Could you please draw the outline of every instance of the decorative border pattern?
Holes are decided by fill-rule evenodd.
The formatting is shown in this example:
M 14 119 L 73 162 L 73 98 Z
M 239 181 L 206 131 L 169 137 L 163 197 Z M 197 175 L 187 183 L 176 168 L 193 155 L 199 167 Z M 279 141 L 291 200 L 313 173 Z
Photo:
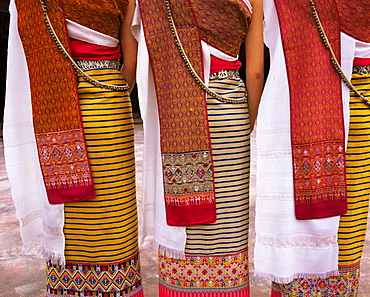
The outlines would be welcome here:
M 341 272 L 339 276 L 322 279 L 305 279 L 307 278 L 298 279 L 287 285 L 282 285 L 282 296 L 292 296 L 293 292 L 297 296 L 313 296 L 330 297 L 334 296 L 353 297 L 357 296 L 359 287 L 360 269 L 358 269 L 348 272 Z
M 213 188 L 211 156 L 209 151 L 201 151 L 197 152 L 193 152 L 177 154 L 162 154 L 165 191 L 166 205 L 177 206 L 194 205 L 214 203 L 215 199 L 213 191 Z
M 240 253 L 231 255 L 211 256 L 186 256 L 185 260 L 168 258 L 159 253 L 159 265 L 160 269 L 159 273 L 160 285 L 179 291 L 189 292 L 193 290 L 205 292 L 214 292 L 221 289 L 224 290 L 235 291 L 243 289 L 249 286 L 248 255 L 246 251 Z
M 298 204 L 317 203 L 322 201 L 345 200 L 346 196 L 345 177 L 342 173 L 345 169 L 345 152 L 341 142 L 327 143 L 321 143 L 306 145 L 297 145 L 293 146 L 295 185 L 295 198 Z
M 95 296 L 110 297 L 127 296 L 127 294 L 141 290 L 141 270 L 139 257 L 138 254 L 127 261 L 106 265 L 98 265 L 75 263 L 68 263 L 64 266 L 53 264 L 49 262 L 47 266 L 47 291 L 51 296 L 55 295 L 60 296 L 66 295 L 79 296 Z
M 52 189 L 75 188 L 81 186 L 88 186 L 93 184 L 84 139 L 81 130 L 75 130 L 63 131 L 59 132 L 45 133 L 36 135 L 36 139 L 38 146 L 39 159 L 45 183 L 47 189 Z

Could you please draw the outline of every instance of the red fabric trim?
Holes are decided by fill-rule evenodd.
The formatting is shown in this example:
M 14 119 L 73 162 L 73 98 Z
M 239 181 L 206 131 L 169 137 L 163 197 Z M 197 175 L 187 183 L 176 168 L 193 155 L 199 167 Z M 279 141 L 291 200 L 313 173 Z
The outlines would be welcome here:
M 166 210 L 166 214 L 167 224 L 171 226 L 189 226 L 194 225 L 195 221 L 199 225 L 212 223 L 216 221 L 216 212 L 215 203 L 210 203 L 212 204 L 208 204 L 185 206 L 174 206 L 166 204 L 165 206 Z
M 276 291 L 273 289 L 272 288 L 270 297 L 282 297 L 282 296 L 281 292 Z
M 78 60 L 109 60 L 118 59 L 121 57 L 120 50 L 120 46 L 114 47 L 110 47 L 93 44 L 86 42 L 70 38 L 69 41 L 71 53 L 73 58 Z
M 50 204 L 56 204 L 72 202 L 88 200 L 95 198 L 95 192 L 94 185 L 90 185 L 88 186 L 75 188 L 59 189 L 47 189 L 48 201 L 49 199 Z
M 329 202 L 324 202 L 313 204 L 308 204 L 303 207 L 297 207 L 295 211 L 296 211 L 296 217 L 300 219 L 301 220 L 308 220 L 312 218 L 312 214 L 315 214 L 315 218 L 319 219 L 333 216 L 337 216 L 338 214 L 342 214 L 346 213 L 347 209 L 347 203 L 344 207 L 342 200 L 333 200 L 328 203 Z
M 161 284 L 160 282 L 159 285 L 159 297 L 250 297 L 250 289 L 249 287 L 242 289 L 234 291 L 225 292 L 221 292 L 221 287 L 218 292 L 217 289 L 213 289 L 217 292 L 191 292 L 181 291 L 181 288 L 178 288 L 178 291 L 173 290 L 169 289 Z M 282 296 L 278 296 L 276 297 L 280 297 Z
M 355 57 L 354 59 L 353 66 L 366 66 L 370 65 L 370 58 L 361 58 Z
M 226 69 L 239 69 L 242 65 L 242 64 L 239 60 L 231 61 L 227 61 L 223 60 L 211 55 L 211 61 L 210 70 L 210 74 L 212 74 L 220 71 Z

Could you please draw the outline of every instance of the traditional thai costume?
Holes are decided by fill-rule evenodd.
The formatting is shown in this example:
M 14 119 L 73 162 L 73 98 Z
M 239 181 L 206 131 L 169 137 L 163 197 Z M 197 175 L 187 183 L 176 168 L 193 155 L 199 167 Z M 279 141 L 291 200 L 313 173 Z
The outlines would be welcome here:
M 368 58 L 370 53 L 367 13 L 367 5 L 358 1 L 315 1 L 317 11 L 331 47 L 333 54 L 325 47 L 309 1 L 265 1 L 265 41 L 270 50 L 271 66 L 260 105 L 257 129 L 257 187 L 255 265 L 256 275 L 273 281 L 272 296 L 356 296 L 358 288 L 360 261 L 366 230 L 368 203 L 367 177 L 365 173 L 370 164 L 367 160 L 369 140 L 366 124 L 370 111 L 368 105 L 344 84 L 332 64 L 333 56 L 337 57 L 346 76 L 352 78 L 352 84 L 368 99 L 368 73 L 357 74 L 352 70 L 355 57 Z M 356 23 L 348 13 L 356 7 L 361 10 Z M 360 30 L 354 30 L 354 22 Z
M 4 137 L 6 164 L 18 217 L 21 223 L 21 234 L 26 252 L 41 238 L 43 242 L 43 252 L 47 265 L 47 296 L 143 296 L 138 248 L 133 122 L 130 98 L 125 78 L 120 73 L 120 50 L 118 38 L 122 22 L 126 14 L 128 1 L 45 1 L 44 7 L 39 0 L 30 1 L 16 0 L 10 4 L 11 18 L 8 65 L 12 65 L 8 73 L 6 104 L 4 122 Z
M 139 42 L 138 71 L 138 90 L 144 126 L 144 160 L 143 177 L 144 223 L 146 235 L 154 234 L 155 245 L 159 250 L 159 293 L 161 297 L 180 296 L 249 296 L 248 259 L 248 219 L 249 155 L 249 115 L 246 101 L 241 100 L 245 94 L 245 87 L 235 69 L 239 67 L 238 56 L 241 45 L 246 35 L 251 17 L 251 4 L 247 1 L 233 0 L 187 1 L 171 0 L 166 6 L 164 1 L 138 1 L 138 8 L 133 24 L 133 29 Z M 210 90 L 227 97 L 223 103 L 205 91 L 193 77 L 195 72 Z M 184 49 L 177 48 L 174 27 L 177 31 L 178 38 Z M 168 14 L 173 18 L 174 24 L 169 23 Z M 194 73 L 187 68 L 191 63 Z M 186 54 L 188 61 L 182 60 Z

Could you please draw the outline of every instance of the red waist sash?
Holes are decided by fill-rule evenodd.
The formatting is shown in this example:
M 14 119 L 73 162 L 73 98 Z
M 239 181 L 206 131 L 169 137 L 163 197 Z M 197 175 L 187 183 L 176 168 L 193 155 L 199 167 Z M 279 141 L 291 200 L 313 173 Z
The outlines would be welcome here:
M 121 58 L 120 50 L 120 46 L 114 47 L 110 47 L 93 44 L 86 42 L 74 39 L 69 39 L 69 43 L 73 59 L 86 60 L 112 60 Z

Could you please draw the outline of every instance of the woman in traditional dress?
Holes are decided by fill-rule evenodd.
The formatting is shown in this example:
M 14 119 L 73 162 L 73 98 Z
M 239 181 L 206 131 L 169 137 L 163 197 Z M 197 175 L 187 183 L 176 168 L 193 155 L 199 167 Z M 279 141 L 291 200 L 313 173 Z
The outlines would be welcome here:
M 139 42 L 138 69 L 138 82 L 139 98 L 144 125 L 144 168 L 143 187 L 145 235 L 154 234 L 154 242 L 159 251 L 159 297 L 249 296 L 248 253 L 249 198 L 250 132 L 253 128 L 264 78 L 263 67 L 262 1 L 232 0 L 170 0 L 138 1 L 138 8 L 133 23 L 133 31 Z M 246 51 L 246 84 L 240 79 L 238 71 L 240 64 L 237 57 L 244 40 Z
M 262 97 L 257 128 L 257 184 L 255 270 L 257 275 L 273 281 L 271 297 L 314 296 L 357 296 L 359 287 L 360 263 L 366 231 L 369 196 L 369 157 L 370 133 L 369 126 L 370 114 L 369 103 L 370 25 L 368 15 L 369 9 L 366 1 L 318 0 L 277 0 L 265 2 L 265 40 L 271 54 L 271 67 Z
M 4 128 L 6 163 L 18 217 L 21 223 L 21 234 L 26 251 L 37 243 L 38 239 L 43 239 L 43 253 L 47 263 L 47 296 L 143 296 L 138 248 L 133 122 L 129 93 L 135 82 L 137 44 L 130 31 L 135 4 L 132 0 L 93 1 L 15 0 L 10 4 L 11 20 L 9 43 L 9 66 Z M 123 60 L 122 69 L 119 62 L 122 56 Z

